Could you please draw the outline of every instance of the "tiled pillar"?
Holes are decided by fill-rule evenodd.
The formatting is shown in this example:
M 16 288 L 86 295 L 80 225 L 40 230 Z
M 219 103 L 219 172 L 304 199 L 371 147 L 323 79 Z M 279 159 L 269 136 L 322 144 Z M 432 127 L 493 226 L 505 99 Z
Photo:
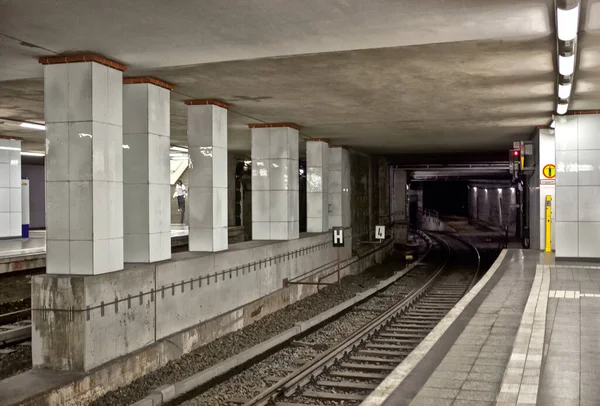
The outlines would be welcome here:
M 352 220 L 351 203 L 351 174 L 350 153 L 348 149 L 344 148 L 342 150 L 342 227 L 351 227 Z
M 299 185 L 298 150 L 299 126 L 289 123 L 250 125 L 252 141 L 252 234 L 254 240 L 287 240 L 299 238 Z
M 170 211 L 171 207 L 170 178 L 170 97 L 171 85 L 150 77 L 124 78 L 123 99 L 123 163 L 124 257 L 124 262 L 156 262 L 171 258 Z
M 229 106 L 217 100 L 189 100 L 185 102 L 187 106 L 188 130 L 188 145 L 191 163 L 189 170 L 189 201 L 186 208 L 189 218 L 189 251 L 208 251 L 213 252 L 227 250 L 228 244 L 227 174 L 228 170 L 227 147 L 227 111 Z
M 597 246 L 600 239 L 600 170 L 600 111 L 591 111 L 576 112 L 570 111 L 567 116 L 557 119 L 555 132 L 556 166 L 555 210 L 556 214 L 556 257 L 571 258 L 600 258 L 600 251 Z
M 329 156 L 329 166 L 328 170 L 329 174 L 329 227 L 350 227 L 351 212 L 350 211 L 350 165 L 349 152 L 344 148 L 337 146 L 331 146 L 328 152 Z
M 127 67 L 98 56 L 79 55 L 70 57 L 40 57 L 40 63 L 44 64 L 44 99 L 46 130 L 46 157 L 45 162 L 46 184 L 47 274 L 95 275 L 123 269 L 123 224 L 122 87 L 122 73 Z
M 13 138 L 4 137 L 0 137 L 0 238 L 21 237 L 22 210 L 21 201 L 21 140 Z
M 306 144 L 307 158 L 307 232 L 323 232 L 329 230 L 329 201 L 328 197 L 329 177 L 329 159 L 328 154 L 329 148 L 328 143 L 321 140 L 307 140 Z

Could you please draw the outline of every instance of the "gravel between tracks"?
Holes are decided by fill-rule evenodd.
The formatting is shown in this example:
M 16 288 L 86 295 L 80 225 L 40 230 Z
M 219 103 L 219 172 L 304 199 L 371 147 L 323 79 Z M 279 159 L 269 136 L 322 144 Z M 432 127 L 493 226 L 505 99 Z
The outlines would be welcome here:
M 24 372 L 31 368 L 31 347 L 28 345 L 17 345 L 13 346 L 2 347 L 0 351 L 5 350 L 15 350 L 8 354 L 4 354 L 0 353 L 0 380 L 4 379 L 22 372 Z
M 0 314 L 3 314 L 17 311 L 27 309 L 31 307 L 31 298 L 27 298 L 15 301 L 8 302 L 0 304 Z
M 92 406 L 127 405 L 135 402 L 146 396 L 150 391 L 159 386 L 173 383 L 203 370 L 290 328 L 297 322 L 306 320 L 354 296 L 358 293 L 376 285 L 379 281 L 388 277 L 395 271 L 405 266 L 402 260 L 398 257 L 393 257 L 381 265 L 377 265 L 358 275 L 349 276 L 343 279 L 340 287 L 334 285 L 324 288 L 320 292 L 265 317 L 241 330 L 229 334 L 206 345 L 176 360 L 169 362 L 166 366 L 135 381 L 130 385 L 108 393 L 93 402 Z
M 411 272 L 410 276 L 406 276 L 406 282 L 392 285 L 385 291 L 386 295 L 382 297 L 374 296 L 358 307 L 362 309 L 376 308 L 375 312 L 355 309 L 299 340 L 302 346 L 294 345 L 284 348 L 229 379 L 208 389 L 197 396 L 192 392 L 186 396 L 187 400 L 182 403 L 178 401 L 174 401 L 168 405 L 193 406 L 220 406 L 233 404 L 232 400 L 251 399 L 273 384 L 275 379 L 281 379 L 292 370 L 325 351 L 348 337 L 358 329 L 374 318 L 383 308 L 387 309 L 407 294 L 425 278 L 424 274 L 412 278 L 412 272 L 421 273 L 417 270 Z M 304 344 L 313 345 L 307 348 Z

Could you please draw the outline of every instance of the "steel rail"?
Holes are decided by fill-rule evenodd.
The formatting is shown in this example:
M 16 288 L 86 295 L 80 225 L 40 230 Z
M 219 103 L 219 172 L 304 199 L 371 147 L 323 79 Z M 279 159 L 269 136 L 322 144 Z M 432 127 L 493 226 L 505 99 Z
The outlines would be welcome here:
M 291 374 L 282 379 L 274 385 L 259 394 L 243 406 L 254 406 L 265 405 L 281 395 L 290 396 L 300 387 L 305 385 L 325 370 L 387 325 L 398 314 L 409 307 L 417 300 L 426 293 L 445 268 L 450 258 L 451 247 L 443 239 L 436 236 L 429 235 L 445 247 L 447 254 L 443 261 L 429 277 L 424 284 L 410 292 L 404 299 L 360 328 L 352 335 Z

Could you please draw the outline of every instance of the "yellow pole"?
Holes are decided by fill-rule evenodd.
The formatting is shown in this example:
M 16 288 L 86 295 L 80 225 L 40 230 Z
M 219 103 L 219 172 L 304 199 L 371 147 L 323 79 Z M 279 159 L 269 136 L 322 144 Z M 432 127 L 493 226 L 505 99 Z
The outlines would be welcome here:
M 552 252 L 551 247 L 551 214 L 552 216 L 551 202 L 552 200 L 551 195 L 546 195 L 545 216 L 545 252 Z

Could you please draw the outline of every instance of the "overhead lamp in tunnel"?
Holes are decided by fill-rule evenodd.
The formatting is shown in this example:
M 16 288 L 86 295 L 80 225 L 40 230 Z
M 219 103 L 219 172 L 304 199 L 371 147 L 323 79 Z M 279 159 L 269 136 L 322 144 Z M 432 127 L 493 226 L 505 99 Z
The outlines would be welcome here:
M 22 122 L 21 124 L 20 122 L 20 126 L 26 128 L 40 130 L 44 130 L 46 129 L 45 125 L 38 124 L 26 122 Z
M 559 73 L 564 76 L 569 76 L 573 74 L 574 72 L 575 57 L 573 53 L 569 55 L 559 55 L 558 60 L 559 69 Z
M 566 113 L 568 110 L 568 103 L 559 103 L 557 104 L 557 108 L 556 110 L 557 114 L 562 115 L 566 114 Z
M 564 41 L 572 41 L 577 37 L 579 17 L 579 3 L 575 7 L 568 10 L 557 8 L 557 35 L 559 40 Z
M 176 146 L 172 146 L 171 145 L 170 150 L 175 151 L 186 152 L 186 153 L 188 152 L 188 148 L 180 147 Z
M 560 84 L 559 82 L 558 89 L 558 97 L 561 99 L 567 99 L 569 98 L 571 94 L 572 84 L 570 83 L 566 83 Z

